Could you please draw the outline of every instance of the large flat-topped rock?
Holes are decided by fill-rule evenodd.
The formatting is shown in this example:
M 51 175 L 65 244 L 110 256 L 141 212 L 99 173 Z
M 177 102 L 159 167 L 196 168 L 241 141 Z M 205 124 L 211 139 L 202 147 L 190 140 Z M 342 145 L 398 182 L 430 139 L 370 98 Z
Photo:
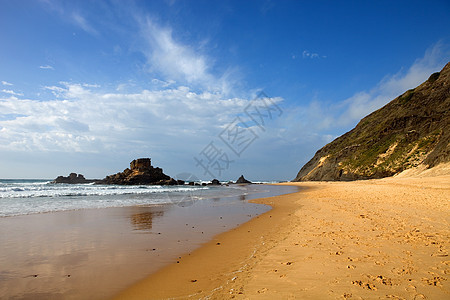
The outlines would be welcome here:
M 103 179 L 101 183 L 106 184 L 129 185 L 167 185 L 178 184 L 175 180 L 164 174 L 162 169 L 151 165 L 151 158 L 140 158 L 135 160 L 130 163 L 130 167 L 121 172 L 111 175 L 107 176 Z
M 147 170 L 152 168 L 151 161 L 151 159 L 149 158 L 140 158 L 133 160 L 130 164 L 130 168 L 133 172 L 135 170 L 142 171 Z

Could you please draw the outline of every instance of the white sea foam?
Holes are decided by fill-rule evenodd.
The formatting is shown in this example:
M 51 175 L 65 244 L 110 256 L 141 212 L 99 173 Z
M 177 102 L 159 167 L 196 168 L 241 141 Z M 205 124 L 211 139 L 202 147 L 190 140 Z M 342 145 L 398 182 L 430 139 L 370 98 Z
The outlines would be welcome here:
M 24 184 L 17 184 L 17 183 L 2 185 L 0 182 L 0 198 L 24 198 L 47 197 L 78 196 L 97 196 L 116 195 L 139 194 L 157 193 L 176 192 L 183 192 L 200 189 L 198 187 L 182 186 L 128 186 L 106 185 L 78 184 L 71 185 L 67 184 L 60 184 L 40 183 L 41 182 L 33 184 L 28 183 Z
M 186 195 L 198 197 L 200 193 L 208 191 L 211 187 L 199 186 L 130 186 L 108 185 L 78 184 L 73 185 L 65 184 L 53 184 L 48 181 L 40 180 L 0 180 L 0 217 L 58 211 L 94 208 L 121 207 L 126 206 L 160 204 L 173 202 L 178 203 L 184 199 Z

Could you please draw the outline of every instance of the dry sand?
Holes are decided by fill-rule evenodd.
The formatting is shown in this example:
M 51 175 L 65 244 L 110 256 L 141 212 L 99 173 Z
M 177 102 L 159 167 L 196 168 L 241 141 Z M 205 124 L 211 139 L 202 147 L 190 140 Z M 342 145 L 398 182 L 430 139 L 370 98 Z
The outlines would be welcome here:
M 378 180 L 347 182 L 317 182 L 297 183 L 303 190 L 298 193 L 257 200 L 273 206 L 272 210 L 235 229 L 220 235 L 203 247 L 181 258 L 178 263 L 169 266 L 121 293 L 118 299 L 165 299 L 169 298 L 186 299 L 208 298 L 213 299 L 398 299 L 450 299 L 450 259 L 448 253 L 450 238 L 450 175 L 417 178 L 401 177 Z

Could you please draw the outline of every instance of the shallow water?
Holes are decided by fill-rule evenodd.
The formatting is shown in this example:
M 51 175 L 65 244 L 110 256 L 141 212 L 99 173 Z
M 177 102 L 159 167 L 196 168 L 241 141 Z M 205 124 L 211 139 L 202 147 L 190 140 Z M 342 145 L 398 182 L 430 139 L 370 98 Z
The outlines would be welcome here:
M 207 189 L 208 194 L 186 194 L 172 195 L 170 204 L 156 204 L 96 209 L 82 209 L 5 217 L 0 218 L 0 298 L 43 299 L 104 299 L 110 297 L 165 265 L 174 262 L 181 254 L 190 252 L 216 235 L 239 225 L 253 217 L 269 210 L 268 206 L 248 203 L 247 200 L 294 192 L 298 188 L 283 186 L 250 185 L 237 187 L 228 194 L 220 187 Z M 151 201 L 140 194 L 141 201 Z M 239 190 L 239 195 L 232 194 Z

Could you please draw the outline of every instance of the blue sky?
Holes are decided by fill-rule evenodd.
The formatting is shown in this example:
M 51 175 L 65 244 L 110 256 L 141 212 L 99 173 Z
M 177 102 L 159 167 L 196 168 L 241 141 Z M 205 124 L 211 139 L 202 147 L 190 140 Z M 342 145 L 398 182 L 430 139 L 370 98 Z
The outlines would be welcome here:
M 440 70 L 450 59 L 450 3 L 446 1 L 126 1 L 12 1 L 0 0 L 0 178 L 51 178 L 71 172 L 83 173 L 87 178 L 99 178 L 123 170 L 134 158 L 149 157 L 170 176 L 189 171 L 201 179 L 235 179 L 242 174 L 252 180 L 290 180 L 320 147 L 354 127 L 361 118 L 427 79 L 430 74 Z M 224 135 L 237 118 L 244 123 L 237 126 L 254 138 L 243 139 L 238 152 Z M 273 113 L 261 127 L 244 112 L 259 103 L 269 103 Z M 253 101 L 262 91 L 269 97 Z

